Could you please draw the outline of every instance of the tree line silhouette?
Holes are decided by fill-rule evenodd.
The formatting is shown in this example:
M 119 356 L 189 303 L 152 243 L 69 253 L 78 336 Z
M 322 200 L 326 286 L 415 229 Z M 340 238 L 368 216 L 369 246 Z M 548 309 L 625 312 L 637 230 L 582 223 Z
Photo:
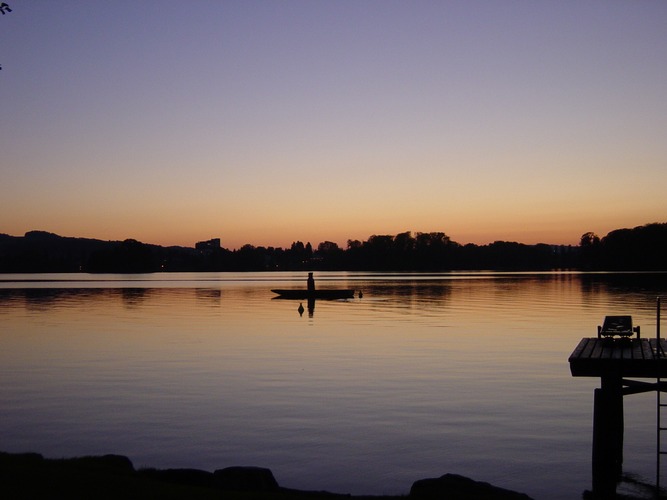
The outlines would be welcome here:
M 31 231 L 20 237 L 0 234 L 0 272 L 74 272 L 111 273 L 227 271 L 323 270 L 378 271 L 522 270 L 527 271 L 566 269 L 581 270 L 667 270 L 667 223 L 653 223 L 631 229 L 618 229 L 601 238 L 592 232 L 582 234 L 579 246 L 537 244 L 529 245 L 515 242 L 499 241 L 486 245 L 459 244 L 442 232 L 419 233 L 405 232 L 394 235 L 372 235 L 366 241 L 348 240 L 346 249 L 333 242 L 324 240 L 315 248 L 309 243 L 295 242 L 288 248 L 245 245 L 235 251 L 221 247 L 218 240 L 197 243 L 195 247 L 166 247 L 143 243 L 133 239 L 121 241 L 105 241 L 94 239 L 65 237 L 42 231 Z

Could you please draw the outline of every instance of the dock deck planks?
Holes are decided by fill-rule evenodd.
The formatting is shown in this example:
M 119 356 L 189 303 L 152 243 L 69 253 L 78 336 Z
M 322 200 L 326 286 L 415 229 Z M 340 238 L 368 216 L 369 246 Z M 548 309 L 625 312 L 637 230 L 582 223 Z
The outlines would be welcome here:
M 654 353 L 657 339 L 635 338 L 629 339 L 591 338 L 583 338 L 574 350 L 568 359 L 572 376 L 599 377 L 614 373 L 623 377 L 654 378 L 658 375 L 658 370 L 661 377 L 667 378 L 667 359 L 663 356 L 657 359 Z M 663 354 L 667 349 L 667 340 L 661 338 L 659 348 Z

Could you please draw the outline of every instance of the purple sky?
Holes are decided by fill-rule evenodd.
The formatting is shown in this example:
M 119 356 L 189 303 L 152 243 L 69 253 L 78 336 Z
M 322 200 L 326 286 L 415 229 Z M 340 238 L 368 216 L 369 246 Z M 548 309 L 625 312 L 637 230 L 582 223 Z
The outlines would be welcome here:
M 332 1 L 12 0 L 12 12 L 0 18 L 0 200 L 0 232 L 18 235 L 33 229 L 104 239 L 135 238 L 149 243 L 193 245 L 197 241 L 219 236 L 227 249 L 245 244 L 287 246 L 294 240 L 338 242 L 406 231 L 443 231 L 460 243 L 510 240 L 532 243 L 576 243 L 584 231 L 605 232 L 667 219 L 667 1 Z

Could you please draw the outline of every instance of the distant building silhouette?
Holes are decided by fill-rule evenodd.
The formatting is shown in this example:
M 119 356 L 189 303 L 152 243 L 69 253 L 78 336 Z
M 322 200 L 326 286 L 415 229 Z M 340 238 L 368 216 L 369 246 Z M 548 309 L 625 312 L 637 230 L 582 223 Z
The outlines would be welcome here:
M 197 242 L 195 245 L 195 249 L 205 254 L 210 253 L 221 250 L 221 242 L 220 238 L 215 238 L 205 241 Z

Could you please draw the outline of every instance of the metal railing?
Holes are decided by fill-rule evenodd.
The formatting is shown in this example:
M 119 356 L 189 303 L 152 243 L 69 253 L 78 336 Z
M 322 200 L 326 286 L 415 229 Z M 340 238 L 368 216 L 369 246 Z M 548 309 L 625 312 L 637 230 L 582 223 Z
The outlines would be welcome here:
M 662 407 L 667 407 L 667 404 L 662 403 L 661 394 L 661 365 L 660 360 L 664 355 L 661 348 L 660 338 L 661 300 L 659 296 L 656 300 L 656 340 L 655 348 L 656 370 L 656 427 L 657 431 L 656 440 L 656 486 L 655 497 L 660 499 L 661 455 L 667 455 L 667 451 L 662 451 L 661 435 L 663 431 L 667 431 L 667 427 L 663 426 L 662 422 L 661 411 Z

